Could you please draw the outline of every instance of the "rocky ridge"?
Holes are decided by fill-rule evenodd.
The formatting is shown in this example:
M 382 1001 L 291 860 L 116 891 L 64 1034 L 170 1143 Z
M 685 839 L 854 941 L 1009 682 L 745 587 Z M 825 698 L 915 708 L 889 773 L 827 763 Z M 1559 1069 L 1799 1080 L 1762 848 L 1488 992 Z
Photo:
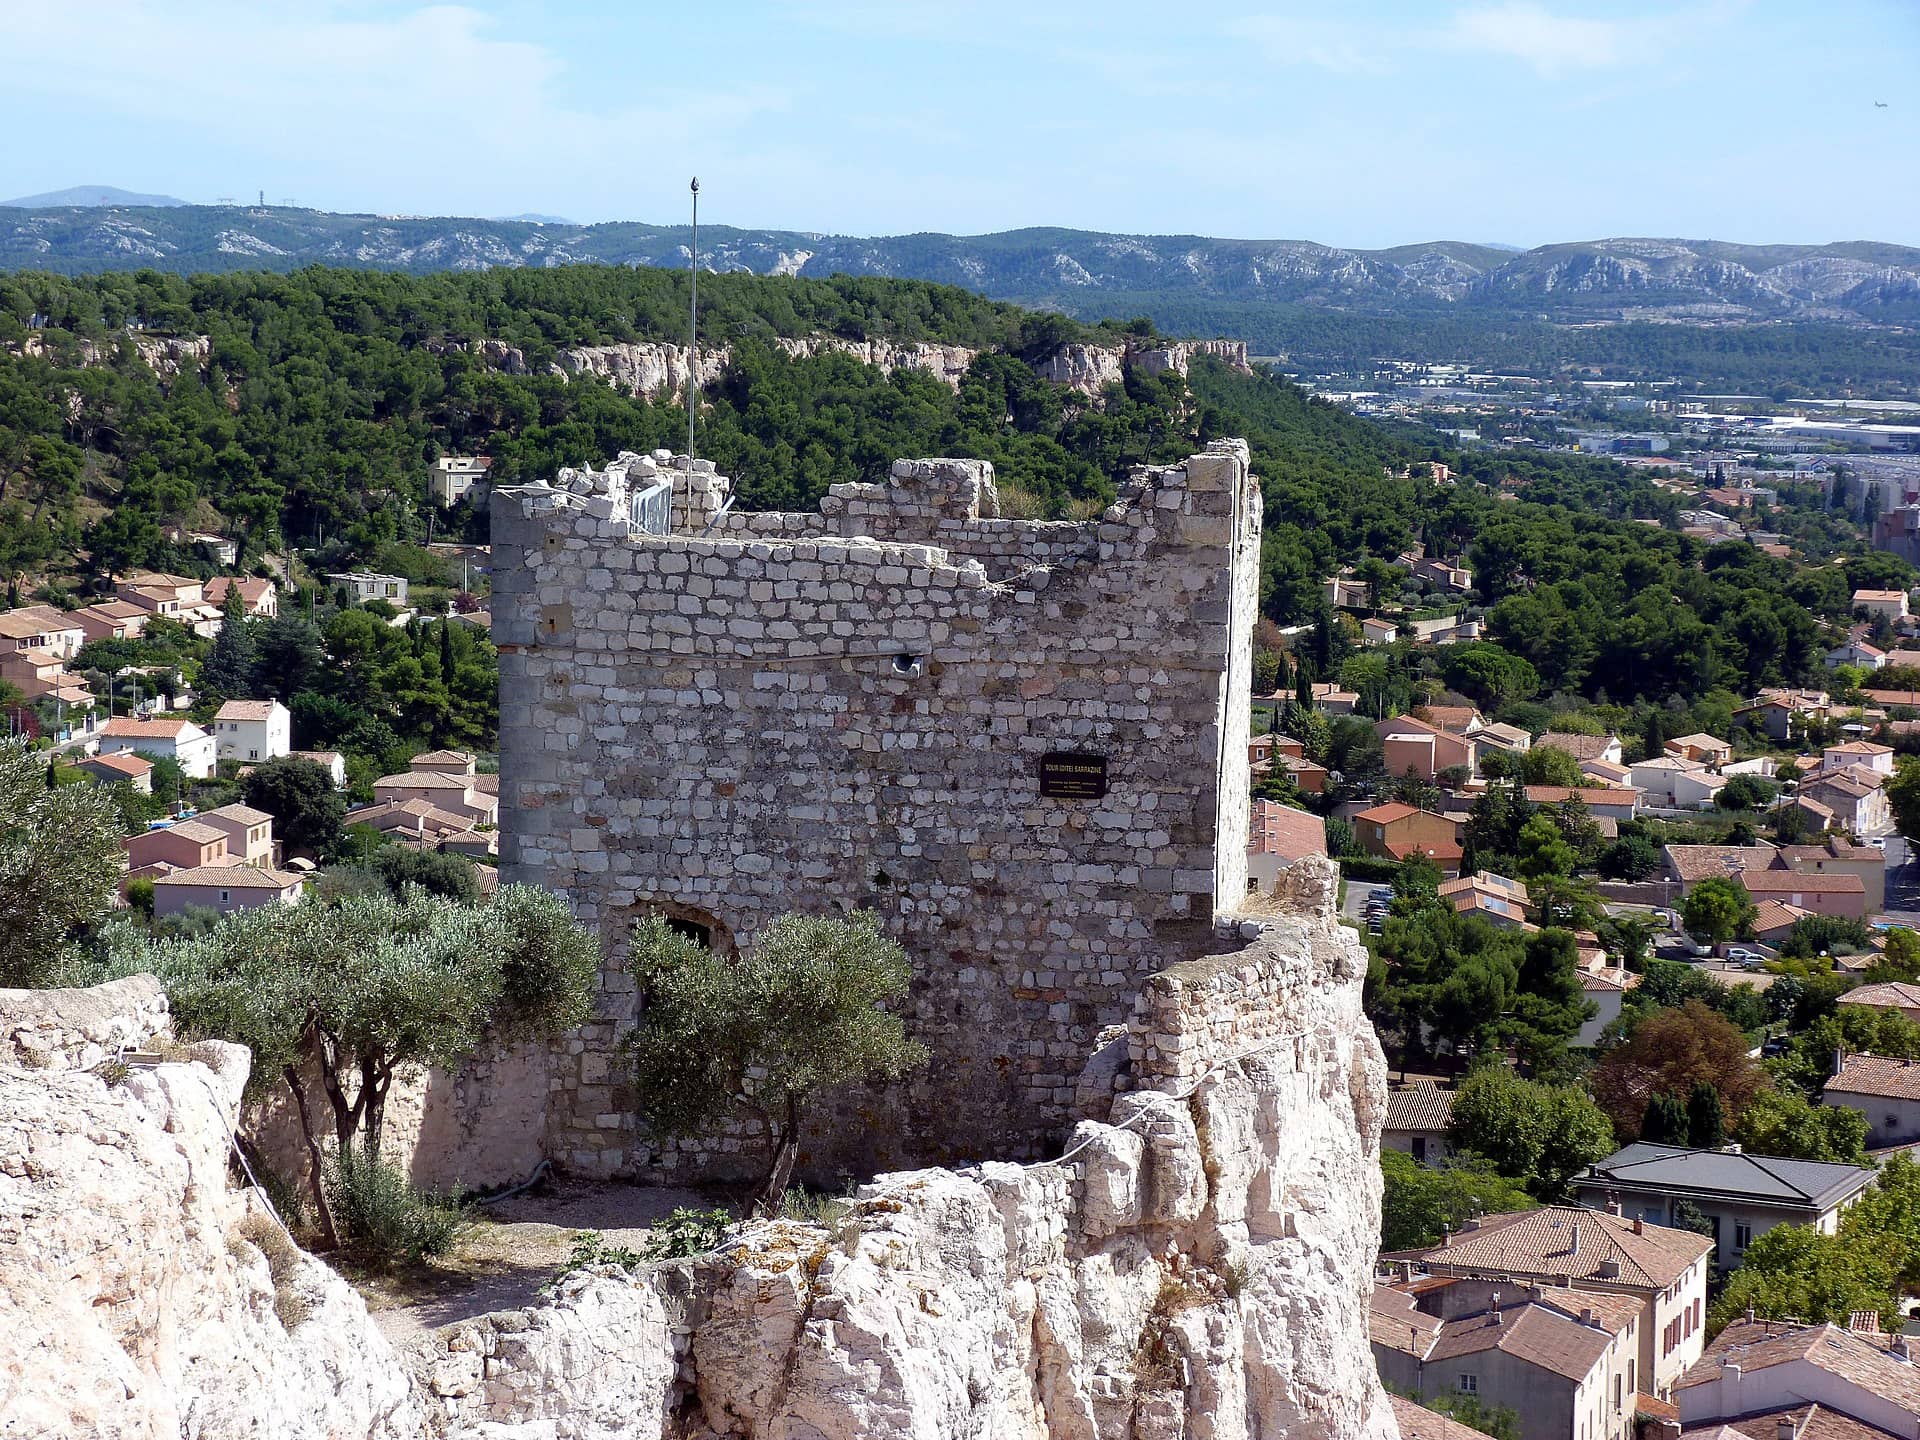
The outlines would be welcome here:
M 1303 241 L 1118 234 L 1041 227 L 974 237 L 931 234 L 859 237 L 720 226 L 702 229 L 701 262 L 711 270 L 822 277 L 838 274 L 898 276 L 959 285 L 1005 300 L 1065 306 L 1077 313 L 1136 313 L 1141 296 L 1192 297 L 1412 313 L 1434 309 L 1574 320 L 1609 317 L 1909 321 L 1920 313 L 1920 251 L 1892 244 L 1746 245 L 1703 240 L 1616 237 L 1518 250 L 1441 240 L 1372 251 Z M 313 262 L 422 271 L 590 263 L 685 267 L 690 239 L 686 227 L 337 214 L 284 207 L 45 206 L 0 211 L 0 266 L 81 272 L 157 265 L 179 271 L 290 268 Z
M 245 1052 L 216 1045 L 121 1076 L 65 1066 L 153 1014 L 158 988 L 141 976 L 116 993 L 0 994 L 0 1035 L 25 1007 L 44 1037 L 49 1013 L 85 1016 L 30 1069 L 0 1054 L 0 1405 L 21 1436 L 324 1435 L 345 1440 L 588 1440 L 621 1435 L 806 1440 L 847 1437 L 1030 1437 L 1035 1440 L 1224 1440 L 1284 1434 L 1295 1440 L 1396 1440 L 1397 1428 L 1373 1370 L 1365 1314 L 1379 1218 L 1377 1152 L 1386 1081 L 1379 1048 L 1359 1007 L 1365 952 L 1334 920 L 1332 866 L 1309 860 L 1286 874 L 1264 911 L 1224 922 L 1216 955 L 1172 965 L 1147 983 L 1132 1023 L 1110 1035 L 1081 1078 L 1082 1121 L 1059 1161 L 882 1175 L 835 1225 L 754 1224 L 716 1254 L 629 1273 L 608 1266 L 569 1275 L 545 1303 L 452 1326 L 400 1356 L 374 1331 L 359 1300 L 326 1266 L 277 1244 L 251 1191 L 230 1186 L 224 1156 L 245 1073 Z

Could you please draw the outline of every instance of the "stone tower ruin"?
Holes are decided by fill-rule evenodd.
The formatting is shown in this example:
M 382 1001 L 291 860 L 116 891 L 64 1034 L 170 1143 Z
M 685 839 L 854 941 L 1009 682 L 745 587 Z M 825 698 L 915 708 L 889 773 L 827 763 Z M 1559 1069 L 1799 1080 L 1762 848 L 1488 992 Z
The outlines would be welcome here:
M 658 1154 L 635 1131 L 612 1050 L 638 1003 L 623 957 L 633 919 L 661 912 L 723 946 L 743 943 L 782 912 L 876 911 L 916 966 L 908 1023 L 935 1058 L 911 1084 L 851 1095 L 804 1145 L 814 1172 L 1040 1154 L 1070 1127 L 1080 1073 L 1107 1028 L 1126 1022 L 1144 978 L 1214 946 L 1214 914 L 1235 908 L 1246 892 L 1250 639 L 1256 611 L 1261 508 L 1245 442 L 1219 441 L 1177 466 L 1140 470 L 1100 518 L 1076 523 L 1002 519 L 989 463 L 948 459 L 895 461 L 888 483 L 834 485 L 815 513 L 740 513 L 711 463 L 623 454 L 601 471 L 563 471 L 553 483 L 502 490 L 493 501 L 494 631 L 501 653 L 501 850 L 503 875 L 561 892 L 608 944 L 599 1014 L 554 1061 L 545 1148 L 577 1172 L 639 1175 L 740 1169 L 728 1148 Z

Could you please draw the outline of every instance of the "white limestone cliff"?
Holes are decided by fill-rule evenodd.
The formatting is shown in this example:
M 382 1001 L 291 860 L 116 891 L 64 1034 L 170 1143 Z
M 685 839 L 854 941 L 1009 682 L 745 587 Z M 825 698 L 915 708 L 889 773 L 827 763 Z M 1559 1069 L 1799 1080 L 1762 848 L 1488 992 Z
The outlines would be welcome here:
M 358 1297 L 322 1263 L 278 1245 L 253 1193 L 230 1183 L 225 1152 L 245 1073 L 245 1052 L 218 1044 L 123 1076 L 80 1070 L 163 1002 L 145 977 L 90 992 L 0 993 L 0 1037 L 32 1032 L 31 1051 L 0 1049 L 0 1409 L 13 1436 L 330 1436 L 344 1440 L 576 1440 L 669 1436 L 699 1440 L 987 1440 L 1398 1440 L 1371 1358 L 1365 1315 L 1379 1220 L 1377 1151 L 1386 1080 L 1379 1047 L 1359 1007 L 1365 952 L 1333 919 L 1333 867 L 1311 860 L 1286 873 L 1264 913 L 1229 922 L 1218 954 L 1171 966 L 1146 984 L 1133 1021 L 1094 1057 L 1078 1090 L 1088 1118 L 1058 1162 L 905 1172 L 875 1179 L 835 1227 L 784 1221 L 753 1225 L 715 1254 L 628 1274 L 611 1268 L 570 1275 L 544 1303 L 451 1326 L 398 1357 L 374 1330 Z
M 193 1047 L 192 1058 L 121 1071 L 107 1061 L 130 1041 L 147 1042 L 165 1015 L 164 997 L 151 977 L 137 977 L 92 991 L 0 992 L 0 1032 L 15 1039 L 0 1055 L 0 1430 L 12 1440 L 68 1440 L 75 1436 L 157 1440 L 161 1437 L 360 1437 L 393 1440 L 418 1433 L 418 1405 L 398 1359 L 372 1326 L 361 1299 L 338 1275 L 285 1242 L 253 1192 L 230 1185 L 226 1159 L 249 1063 L 245 1049 L 220 1043 Z

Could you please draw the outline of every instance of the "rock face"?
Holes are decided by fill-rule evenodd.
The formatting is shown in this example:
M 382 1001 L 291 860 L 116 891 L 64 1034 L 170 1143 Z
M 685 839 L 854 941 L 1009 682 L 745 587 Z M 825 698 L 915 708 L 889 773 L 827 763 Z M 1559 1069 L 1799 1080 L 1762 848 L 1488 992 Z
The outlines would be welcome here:
M 596 375 L 638 395 L 683 394 L 689 369 L 686 347 L 663 343 L 620 343 L 565 349 L 548 369 L 556 375 Z M 796 339 L 778 338 L 771 342 L 791 358 L 806 358 L 828 353 L 842 353 L 890 373 L 903 368 L 925 371 L 955 389 L 978 351 L 960 346 L 884 340 L 851 341 L 835 337 L 817 336 Z M 728 346 L 702 347 L 699 359 L 699 383 L 704 387 L 717 382 L 732 356 Z M 525 368 L 519 352 L 494 341 L 482 341 L 478 348 L 481 355 L 511 371 L 516 360 Z
M 1262 908 L 1220 921 L 1221 953 L 1168 967 L 1147 981 L 1128 1026 L 1108 1036 L 1077 1091 L 1090 1117 L 1055 1161 L 883 1175 L 831 1226 L 782 1221 L 752 1226 L 715 1254 L 630 1274 L 610 1268 L 572 1274 L 543 1304 L 454 1325 L 398 1356 L 374 1330 L 359 1299 L 326 1267 L 284 1244 L 250 1191 L 231 1187 L 224 1157 L 247 1066 L 244 1050 L 217 1044 L 121 1077 L 72 1069 L 100 1040 L 37 1046 L 33 1066 L 0 1061 L 0 1411 L 8 1437 L 327 1437 L 331 1440 L 963 1440 L 1398 1440 L 1394 1419 L 1374 1374 L 1365 1319 L 1379 1215 L 1377 1155 L 1385 1066 L 1359 1004 L 1365 952 L 1332 918 L 1337 874 L 1312 859 L 1287 872 Z M 155 1015 L 159 990 L 144 977 L 92 992 L 0 993 L 0 1036 L 23 1029 L 100 1035 L 103 1011 L 116 1011 L 116 1036 Z
M 14 1038 L 0 1053 L 0 1426 L 10 1440 L 67 1440 L 71 1437 L 365 1437 L 382 1440 L 418 1434 L 418 1409 L 407 1376 L 352 1289 L 331 1270 L 292 1247 L 253 1193 L 230 1187 L 226 1159 L 249 1060 L 243 1048 L 217 1044 L 193 1046 L 193 1058 L 115 1073 L 88 1069 L 129 1043 L 149 1041 L 165 1019 L 165 1001 L 151 977 L 138 977 L 90 992 L 0 992 L 0 1035 Z
M 210 357 L 211 345 L 209 336 L 158 336 L 129 331 L 125 337 L 139 359 L 149 367 L 164 384 L 176 378 L 183 369 L 205 370 Z M 76 342 L 81 367 L 90 367 L 112 362 L 116 352 L 114 344 L 81 339 Z M 49 350 L 42 335 L 35 333 L 9 349 L 27 358 L 49 358 Z

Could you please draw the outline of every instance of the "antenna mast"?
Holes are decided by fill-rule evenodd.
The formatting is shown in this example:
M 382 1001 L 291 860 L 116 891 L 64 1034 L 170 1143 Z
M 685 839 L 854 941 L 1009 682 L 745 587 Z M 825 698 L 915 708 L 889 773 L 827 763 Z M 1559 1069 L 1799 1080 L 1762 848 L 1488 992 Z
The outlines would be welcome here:
M 698 382 L 697 377 L 698 350 L 697 335 L 698 211 L 699 180 L 694 176 L 690 186 L 692 201 L 692 227 L 690 251 L 690 319 L 689 356 L 687 385 L 689 477 L 695 450 L 694 440 Z

